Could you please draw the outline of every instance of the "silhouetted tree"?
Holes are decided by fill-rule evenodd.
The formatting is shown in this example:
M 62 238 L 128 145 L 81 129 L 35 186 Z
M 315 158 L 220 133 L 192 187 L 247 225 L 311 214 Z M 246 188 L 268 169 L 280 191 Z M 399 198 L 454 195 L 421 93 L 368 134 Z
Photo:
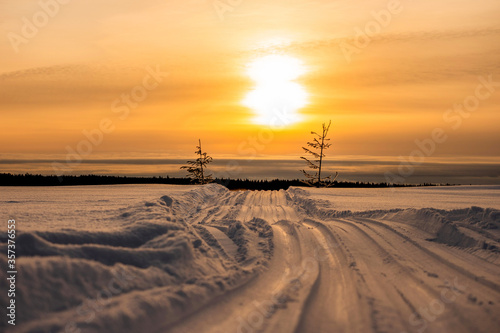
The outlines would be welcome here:
M 205 174 L 207 165 L 213 161 L 212 157 L 208 156 L 207 153 L 202 151 L 201 141 L 199 138 L 199 144 L 196 148 L 195 154 L 199 156 L 195 161 L 188 161 L 185 163 L 189 164 L 180 168 L 185 169 L 189 172 L 189 176 L 195 183 L 202 184 L 206 184 L 213 181 L 211 174 L 207 175 Z
M 327 126 L 324 122 L 322 125 L 322 133 L 310 132 L 315 136 L 312 142 L 307 142 L 307 147 L 302 147 L 304 151 L 308 154 L 312 155 L 314 159 L 309 159 L 306 157 L 300 157 L 307 162 L 309 168 L 317 170 L 314 174 L 312 174 L 304 170 L 301 170 L 307 178 L 305 182 L 309 185 L 318 187 L 325 186 L 331 186 L 335 180 L 338 176 L 338 172 L 337 171 L 334 177 L 330 176 L 323 178 L 321 176 L 323 159 L 325 155 L 324 151 L 332 145 L 326 141 L 330 140 L 327 136 L 329 129 L 331 125 L 331 120 Z

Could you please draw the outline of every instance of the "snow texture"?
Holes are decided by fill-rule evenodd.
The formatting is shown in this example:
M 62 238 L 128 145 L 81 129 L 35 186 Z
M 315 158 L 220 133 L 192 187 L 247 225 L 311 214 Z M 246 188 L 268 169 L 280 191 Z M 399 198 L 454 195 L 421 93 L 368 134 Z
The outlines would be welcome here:
M 63 227 L 44 227 L 43 223 L 23 225 L 18 221 L 17 244 L 17 325 L 13 327 L 2 321 L 3 330 L 15 332 L 326 332 L 332 331 L 385 332 L 491 332 L 499 327 L 500 299 L 500 211 L 494 208 L 473 206 L 453 209 L 427 208 L 401 208 L 358 210 L 354 201 L 352 210 L 339 210 L 335 203 L 335 189 L 290 188 L 286 191 L 229 191 L 216 183 L 202 186 L 168 187 L 143 201 L 116 207 L 93 221 L 102 220 L 106 227 L 69 227 L 71 223 L 63 222 Z M 422 309 L 434 304 L 444 292 L 454 295 L 453 302 L 442 302 L 444 308 L 426 317 Z M 0 240 L 2 268 L 7 266 L 5 233 Z M 3 268 L 0 278 L 1 290 L 9 289 Z M 1 297 L 0 307 L 7 308 L 7 298 Z M 73 197 L 74 208 L 78 207 L 78 199 Z M 49 225 L 51 217 L 49 213 L 44 219 Z

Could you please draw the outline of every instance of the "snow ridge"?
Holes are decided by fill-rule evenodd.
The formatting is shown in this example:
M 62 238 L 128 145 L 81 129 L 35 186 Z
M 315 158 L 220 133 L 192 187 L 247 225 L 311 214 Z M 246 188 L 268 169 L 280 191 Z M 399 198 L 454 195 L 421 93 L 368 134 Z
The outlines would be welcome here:
M 368 328 L 373 332 L 410 330 L 406 320 L 421 305 L 434 301 L 443 287 L 437 276 L 450 278 L 458 276 L 469 283 L 474 294 L 447 308 L 447 320 L 436 321 L 438 325 L 453 323 L 455 313 L 481 315 L 487 325 L 493 325 L 491 317 L 500 302 L 500 282 L 497 275 L 500 243 L 500 210 L 470 206 L 466 209 L 442 210 L 433 208 L 376 210 L 358 212 L 335 210 L 329 200 L 318 200 L 305 189 L 292 187 L 286 191 L 230 191 L 215 183 L 173 194 L 166 193 L 153 200 L 144 201 L 120 210 L 112 217 L 120 227 L 102 230 L 20 231 L 17 236 L 18 258 L 17 305 L 20 310 L 15 332 L 182 332 L 206 330 L 208 321 L 222 331 L 275 332 L 324 331 L 333 327 L 341 331 L 357 331 Z M 490 312 L 469 311 L 478 296 Z M 250 315 L 255 315 L 256 306 L 262 315 L 262 321 L 249 321 Z M 464 331 L 473 326 L 470 321 L 459 319 Z M 0 241 L 0 250 L 6 254 L 7 244 L 4 236 Z M 7 279 L 0 275 L 0 288 L 7 288 Z M 6 256 L 0 256 L 0 265 L 7 266 Z M 7 307 L 6 298 L 0 298 L 0 307 Z M 436 326 L 436 331 L 446 331 L 447 326 Z M 318 312 L 323 320 L 316 320 Z
M 359 217 L 383 220 L 388 220 L 407 224 L 429 233 L 431 240 L 452 246 L 469 247 L 475 247 L 500 253 L 500 210 L 490 208 L 472 207 L 464 209 L 446 210 L 431 208 L 413 209 L 415 208 L 382 210 L 374 210 L 361 212 L 339 211 L 331 208 L 328 201 L 311 198 L 310 194 L 305 190 L 291 187 L 288 191 L 291 200 L 298 208 L 306 214 L 324 220 L 331 220 L 339 218 L 350 218 Z

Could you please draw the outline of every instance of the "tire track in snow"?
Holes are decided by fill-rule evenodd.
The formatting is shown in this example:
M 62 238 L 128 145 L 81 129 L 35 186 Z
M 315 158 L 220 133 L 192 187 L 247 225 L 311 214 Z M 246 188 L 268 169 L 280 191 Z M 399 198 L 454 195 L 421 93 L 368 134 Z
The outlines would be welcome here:
M 407 242 L 441 263 L 449 267 L 462 275 L 483 285 L 493 290 L 498 293 L 500 293 L 500 285 L 494 282 L 483 277 L 477 275 L 465 269 L 435 253 L 424 247 L 417 242 L 407 236 L 392 228 L 386 224 L 372 219 L 360 218 L 359 221 L 366 222 L 383 228 L 393 233 L 402 238 Z
M 370 223 L 372 220 L 359 219 L 356 223 L 363 227 L 367 232 L 372 234 L 372 237 L 380 239 L 379 244 L 386 244 L 385 248 L 403 258 L 404 264 L 410 267 L 419 267 L 418 272 L 427 285 L 441 295 L 450 281 L 459 281 L 459 285 L 463 288 L 461 297 L 467 304 L 457 304 L 453 302 L 447 305 L 460 320 L 463 323 L 472 331 L 474 327 L 473 323 L 478 321 L 495 323 L 496 328 L 500 325 L 500 320 L 497 315 L 499 308 L 497 304 L 500 300 L 499 294 L 493 289 L 491 289 L 489 283 L 484 284 L 484 278 L 478 276 L 479 272 L 468 271 L 464 268 L 450 262 L 442 256 L 436 254 L 423 246 L 415 246 L 416 241 L 403 237 L 389 226 L 382 222 Z M 475 302 L 470 302 L 471 298 L 479 298 L 483 305 L 486 311 L 474 311 Z M 452 317 L 448 322 L 453 322 Z M 460 267 L 459 271 L 454 267 Z M 440 247 L 445 247 L 439 243 Z M 442 281 L 446 281 L 444 286 Z M 467 274 L 463 274 L 464 270 Z
M 368 305 L 362 303 L 360 298 L 352 295 L 360 296 L 363 286 L 357 283 L 351 283 L 358 278 L 349 268 L 347 255 L 340 250 L 340 245 L 337 238 L 323 225 L 317 222 L 309 221 L 304 224 L 309 230 L 309 225 L 318 245 L 316 255 L 320 263 L 320 277 L 314 287 L 307 300 L 307 305 L 301 315 L 300 322 L 295 332 L 325 332 L 329 331 L 348 332 L 358 332 L 367 331 L 371 324 L 364 319 L 362 313 L 369 313 Z
M 415 331 L 415 325 L 411 325 L 409 318 L 415 314 L 415 309 L 421 309 L 441 298 L 440 291 L 433 287 L 416 272 L 413 265 L 408 264 L 406 258 L 391 254 L 383 244 L 367 232 L 366 228 L 352 221 L 339 219 L 332 221 L 331 225 L 342 224 L 348 231 L 351 250 L 356 261 L 356 268 L 361 271 L 370 287 L 370 291 L 374 298 L 375 323 L 373 331 L 396 331 L 400 330 Z M 463 314 L 454 303 L 450 303 L 440 314 L 440 321 L 436 321 L 425 331 L 432 332 L 470 332 L 474 326 Z M 414 322 L 424 320 L 419 312 L 414 318 Z
M 205 226 L 206 229 L 215 237 L 218 242 L 222 247 L 227 254 L 233 258 L 235 258 L 237 254 L 238 248 L 236 244 L 225 234 L 221 231 L 215 227 Z
M 168 332 L 191 332 L 195 331 L 214 332 L 227 332 L 251 328 L 256 331 L 268 331 L 291 332 L 295 329 L 296 324 L 293 320 L 285 319 L 291 317 L 299 319 L 303 303 L 319 272 L 316 265 L 305 269 L 303 265 L 303 246 L 309 247 L 313 242 L 299 230 L 295 228 L 295 222 L 283 220 L 283 217 L 293 217 L 289 210 L 277 205 L 287 203 L 284 192 L 272 192 L 257 191 L 253 192 L 230 192 L 220 198 L 220 200 L 194 214 L 193 219 L 203 224 L 218 240 L 224 248 L 231 248 L 234 255 L 234 247 L 228 242 L 232 242 L 223 232 L 210 226 L 213 223 L 217 223 L 226 216 L 230 216 L 247 223 L 255 218 L 262 218 L 276 224 L 272 226 L 274 233 L 274 255 L 266 270 L 257 272 L 254 278 L 237 288 L 214 300 L 202 309 L 184 319 L 174 327 L 170 328 Z M 255 321 L 256 312 L 260 317 Z M 221 211 L 230 212 L 224 215 Z M 215 210 L 216 205 L 221 208 Z
M 303 267 L 303 245 L 311 243 L 302 239 L 303 235 L 289 221 L 282 221 L 273 226 L 275 237 L 275 255 L 271 261 L 269 269 L 258 274 L 249 282 L 215 300 L 198 312 L 186 318 L 175 326 L 168 329 L 168 332 L 178 333 L 191 332 L 243 332 L 247 331 L 256 332 L 291 332 L 295 330 L 296 322 L 292 318 L 299 318 L 305 296 L 316 280 L 318 275 L 317 266 Z
M 195 218 L 225 241 L 229 239 L 220 229 L 214 229 L 209 225 L 225 219 L 238 220 L 245 224 L 256 218 L 265 220 L 271 225 L 274 232 L 274 252 L 267 269 L 260 271 L 250 280 L 239 287 L 214 300 L 202 309 L 168 330 L 175 333 L 200 331 L 216 333 L 225 332 L 245 333 L 264 332 L 293 333 L 312 332 L 460 332 L 480 331 L 475 316 L 486 322 L 482 327 L 498 327 L 498 302 L 480 313 L 477 304 L 472 304 L 463 291 L 457 290 L 460 294 L 455 302 L 445 304 L 443 311 L 431 318 L 421 312 L 440 299 L 443 291 L 452 292 L 452 287 L 440 283 L 442 279 L 456 276 L 482 289 L 477 293 L 483 297 L 486 289 L 490 291 L 495 302 L 500 301 L 498 287 L 494 282 L 456 265 L 407 236 L 384 222 L 361 218 L 337 219 L 329 221 L 313 221 L 314 210 L 299 210 L 295 199 L 284 191 L 248 191 L 243 192 L 228 192 L 209 206 L 215 211 L 205 208 L 195 214 Z M 306 268 L 302 265 L 307 261 L 312 265 Z M 232 246 L 228 242 L 223 248 Z

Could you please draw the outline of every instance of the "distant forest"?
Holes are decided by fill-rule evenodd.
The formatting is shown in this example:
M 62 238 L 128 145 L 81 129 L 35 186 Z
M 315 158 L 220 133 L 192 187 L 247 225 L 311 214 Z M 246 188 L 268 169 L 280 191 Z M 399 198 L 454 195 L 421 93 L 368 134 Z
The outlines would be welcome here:
M 86 185 L 105 185 L 128 184 L 163 184 L 186 185 L 192 184 L 192 179 L 188 178 L 173 178 L 168 176 L 148 177 L 109 176 L 93 175 L 81 175 L 77 176 L 65 175 L 59 177 L 55 175 L 37 175 L 29 174 L 15 175 L 8 173 L 0 173 L 0 186 L 63 186 Z M 223 178 L 215 178 L 213 182 L 224 186 L 231 190 L 272 190 L 287 189 L 291 186 L 300 186 L 307 187 L 309 186 L 299 179 L 291 180 L 286 180 L 280 179 L 266 180 L 233 179 Z M 332 186 L 339 188 L 376 188 L 399 187 L 434 186 L 442 186 L 445 184 L 434 184 L 426 183 L 418 185 L 360 182 L 334 181 Z

